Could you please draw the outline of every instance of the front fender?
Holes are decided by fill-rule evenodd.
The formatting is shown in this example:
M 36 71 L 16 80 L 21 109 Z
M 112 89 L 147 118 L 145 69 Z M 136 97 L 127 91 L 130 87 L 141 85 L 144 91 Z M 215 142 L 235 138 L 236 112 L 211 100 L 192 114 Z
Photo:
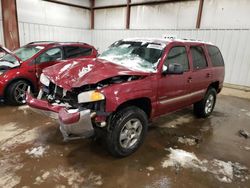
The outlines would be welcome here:
M 146 98 L 150 99 L 151 103 L 155 103 L 153 102 L 156 101 L 156 95 L 155 93 L 156 85 L 152 84 L 151 79 L 144 79 L 140 80 L 134 81 L 118 84 L 115 84 L 106 88 L 104 88 L 101 92 L 105 95 L 106 105 L 106 112 L 110 113 L 116 111 L 116 110 L 119 106 L 125 102 L 136 99 L 142 98 Z

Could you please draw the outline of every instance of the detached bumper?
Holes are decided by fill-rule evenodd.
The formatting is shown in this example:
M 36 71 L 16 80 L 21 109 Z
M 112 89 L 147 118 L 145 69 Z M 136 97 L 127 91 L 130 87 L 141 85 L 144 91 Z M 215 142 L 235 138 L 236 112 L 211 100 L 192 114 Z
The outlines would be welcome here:
M 26 102 L 33 110 L 37 112 L 48 116 L 54 119 L 58 119 L 58 114 L 61 109 L 65 108 L 65 107 L 57 105 L 52 105 L 47 102 L 47 101 L 34 98 L 31 94 L 27 93 L 26 94 Z
M 60 128 L 60 130 L 63 136 L 65 141 L 77 139 L 82 138 L 86 138 L 92 136 L 94 133 L 94 131 L 91 119 L 90 110 L 87 109 L 80 111 L 77 109 L 72 109 L 68 110 L 65 106 L 53 105 L 44 100 L 33 98 L 28 92 L 26 95 L 26 101 L 28 105 L 38 112 L 46 115 L 52 118 L 57 119 L 59 120 Z

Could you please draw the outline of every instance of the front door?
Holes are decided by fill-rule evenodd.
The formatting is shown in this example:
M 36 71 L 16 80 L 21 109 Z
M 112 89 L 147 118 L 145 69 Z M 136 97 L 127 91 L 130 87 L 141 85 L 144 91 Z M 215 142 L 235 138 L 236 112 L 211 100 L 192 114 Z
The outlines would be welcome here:
M 63 59 L 63 55 L 62 50 L 61 48 L 52 48 L 43 53 L 37 58 L 35 64 L 36 62 L 36 73 L 38 80 L 41 74 L 43 69 L 50 66 L 55 65 L 57 62 L 58 61 Z
M 162 74 L 160 80 L 159 78 L 158 93 L 158 115 L 164 114 L 169 112 L 174 111 L 186 105 L 186 100 L 188 99 L 184 96 L 186 96 L 188 92 L 186 91 L 188 90 L 187 85 L 188 79 L 191 73 L 190 70 L 188 58 L 187 54 L 187 50 L 186 46 L 173 46 L 169 51 L 166 59 L 163 66 L 163 70 L 166 69 L 169 64 L 174 63 L 178 64 L 182 66 L 184 70 L 183 74 L 168 74 L 164 75 Z

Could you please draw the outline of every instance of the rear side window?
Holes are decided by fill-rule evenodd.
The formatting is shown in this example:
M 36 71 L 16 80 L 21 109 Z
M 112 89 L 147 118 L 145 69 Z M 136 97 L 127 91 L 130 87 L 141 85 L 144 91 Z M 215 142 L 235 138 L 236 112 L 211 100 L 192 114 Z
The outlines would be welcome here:
M 224 63 L 222 55 L 220 51 L 217 47 L 213 46 L 207 46 L 207 47 L 211 61 L 213 66 L 224 66 Z
M 65 46 L 65 52 L 66 58 L 74 58 L 82 56 L 86 56 L 91 55 L 92 51 L 92 48 L 86 47 L 71 46 L 67 46 L 66 48 Z
M 61 48 L 54 48 L 50 49 L 45 52 L 38 57 L 36 61 L 38 64 L 48 62 L 62 60 L 62 52 Z
M 207 67 L 207 64 L 204 52 L 202 47 L 198 46 L 193 46 L 191 47 L 190 48 L 191 52 L 193 61 L 193 68 L 197 70 L 198 69 L 202 69 Z
M 170 64 L 176 63 L 182 65 L 184 70 L 184 71 L 188 71 L 189 69 L 189 64 L 187 55 L 186 48 L 182 46 L 177 46 L 179 47 L 175 47 L 171 48 L 169 52 L 166 60 L 164 64 L 166 66 Z

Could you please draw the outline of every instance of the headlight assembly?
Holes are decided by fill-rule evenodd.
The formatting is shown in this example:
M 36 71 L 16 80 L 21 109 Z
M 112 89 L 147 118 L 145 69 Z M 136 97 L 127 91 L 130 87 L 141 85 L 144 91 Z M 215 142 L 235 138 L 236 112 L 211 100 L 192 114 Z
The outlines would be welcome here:
M 105 99 L 105 96 L 101 93 L 97 91 L 93 91 L 93 90 L 91 91 L 83 92 L 78 95 L 78 103 L 82 103 L 93 102 L 103 100 Z
M 40 77 L 40 81 L 43 85 L 48 86 L 49 86 L 50 80 L 42 73 Z

